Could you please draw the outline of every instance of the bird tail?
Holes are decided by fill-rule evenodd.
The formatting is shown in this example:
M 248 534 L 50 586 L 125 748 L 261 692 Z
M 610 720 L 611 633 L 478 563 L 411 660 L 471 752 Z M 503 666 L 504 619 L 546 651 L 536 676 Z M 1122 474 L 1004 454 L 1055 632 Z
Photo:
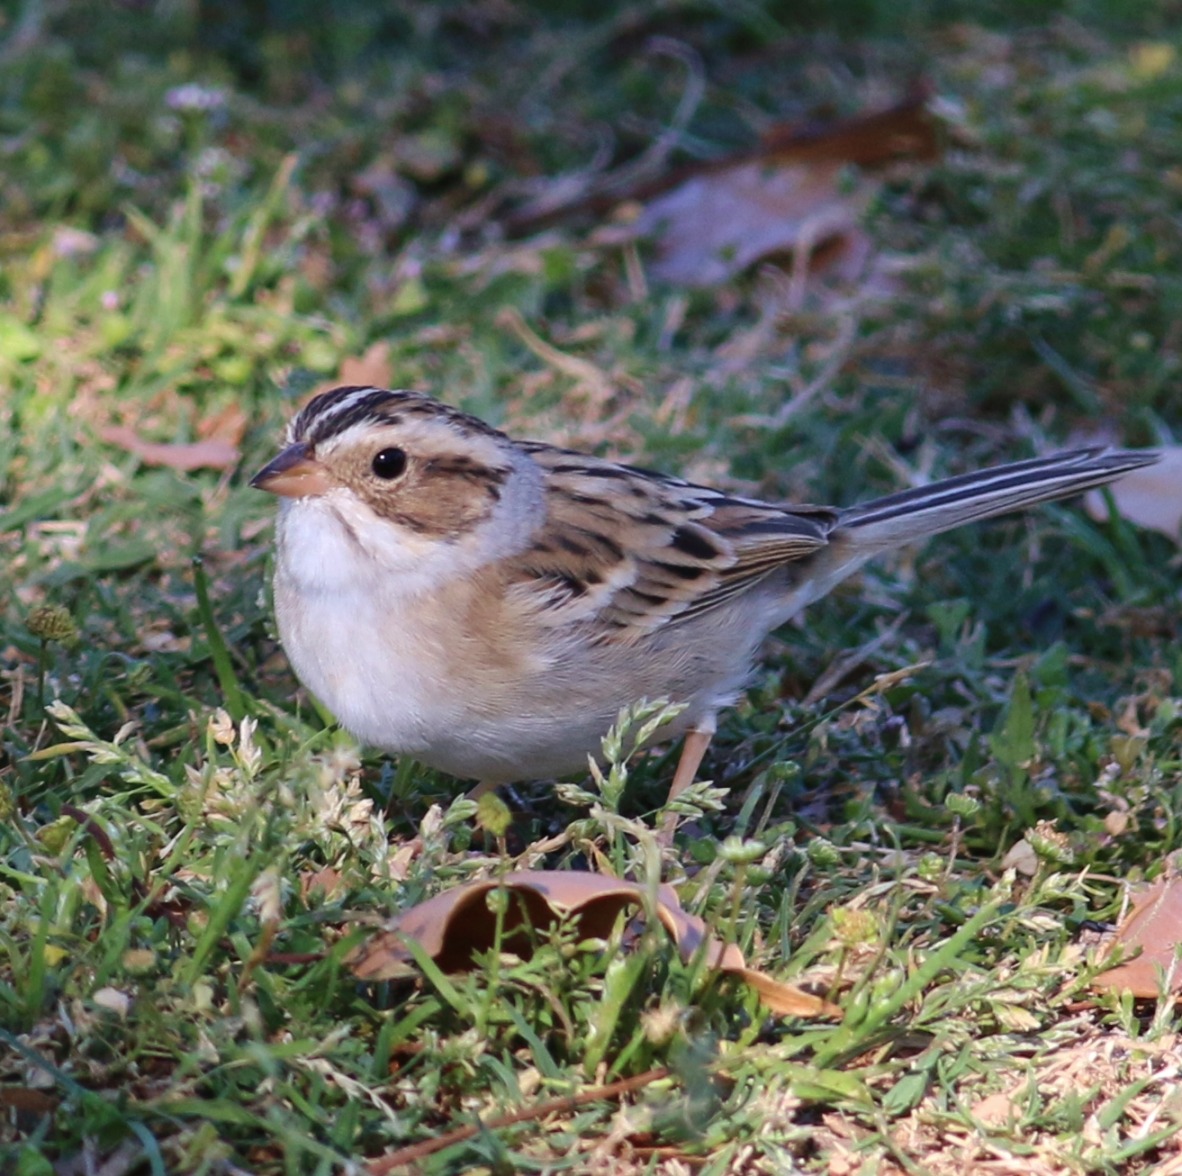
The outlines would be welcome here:
M 1161 454 L 1151 450 L 1131 451 L 1094 447 L 1003 465 L 897 493 L 841 511 L 836 531 L 849 545 L 870 556 L 972 522 L 1044 502 L 1058 500 L 1111 482 L 1131 471 L 1157 462 Z

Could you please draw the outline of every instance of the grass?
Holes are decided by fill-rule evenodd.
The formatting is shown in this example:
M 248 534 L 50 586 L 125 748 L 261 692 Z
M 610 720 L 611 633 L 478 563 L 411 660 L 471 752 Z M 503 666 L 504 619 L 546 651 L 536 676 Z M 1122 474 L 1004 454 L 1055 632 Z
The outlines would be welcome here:
M 845 502 L 897 488 L 908 469 L 948 473 L 1096 434 L 1152 445 L 1177 431 L 1182 240 L 1175 231 L 1182 73 L 1168 4 L 1133 18 L 1123 5 L 1072 3 L 951 10 L 852 1 L 794 24 L 777 6 L 416 6 L 338 16 L 181 6 L 23 5 L 0 26 L 0 602 L 4 758 L 0 790 L 0 1168 L 18 1172 L 374 1172 L 404 1160 L 418 1171 L 1137 1172 L 1178 1164 L 1174 1007 L 1088 996 L 1092 922 L 1116 918 L 1128 883 L 1157 874 L 1182 841 L 1176 549 L 1163 538 L 1065 506 L 952 534 L 868 571 L 775 639 L 748 697 L 726 716 L 704 774 L 726 789 L 682 839 L 682 902 L 778 978 L 834 994 L 841 1023 L 773 1020 L 746 991 L 684 962 L 660 935 L 585 941 L 569 926 L 468 973 L 359 986 L 346 958 L 380 920 L 448 887 L 510 867 L 599 867 L 645 879 L 670 758 L 619 762 L 606 785 L 523 786 L 506 840 L 486 834 L 455 781 L 359 750 L 297 687 L 276 645 L 267 596 L 271 504 L 246 486 L 301 397 L 379 343 L 398 385 L 425 387 L 514 429 L 773 497 Z M 636 283 L 645 263 L 574 218 L 520 240 L 496 232 L 505 208 L 604 152 L 613 166 L 635 157 L 667 127 L 693 78 L 703 83 L 674 160 L 749 148 L 767 120 L 855 112 L 901 92 L 919 69 L 944 127 L 940 160 L 893 171 L 866 220 L 877 246 L 901 262 L 888 296 L 775 309 L 761 273 L 706 292 Z M 229 431 L 243 452 L 233 471 L 161 469 L 102 439 L 113 423 L 171 443 Z M 783 427 L 752 424 L 827 370 L 820 393 Z M 813 683 L 854 649 L 821 700 L 805 702 Z

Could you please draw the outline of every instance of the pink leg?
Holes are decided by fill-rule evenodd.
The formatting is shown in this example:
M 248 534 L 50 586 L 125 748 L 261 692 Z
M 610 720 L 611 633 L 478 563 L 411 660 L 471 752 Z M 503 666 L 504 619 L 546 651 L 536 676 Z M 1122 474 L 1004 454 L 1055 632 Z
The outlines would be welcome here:
M 689 731 L 684 738 L 682 750 L 668 796 L 670 800 L 675 798 L 693 783 L 701 763 L 712 739 L 715 728 L 712 722 L 708 729 L 696 728 Z
M 668 800 L 673 800 L 688 788 L 694 781 L 699 767 L 709 746 L 716 729 L 715 719 L 712 715 L 700 721 L 686 733 L 676 771 L 668 793 Z M 671 845 L 676 822 L 676 815 L 668 811 L 662 823 L 659 840 L 662 845 Z

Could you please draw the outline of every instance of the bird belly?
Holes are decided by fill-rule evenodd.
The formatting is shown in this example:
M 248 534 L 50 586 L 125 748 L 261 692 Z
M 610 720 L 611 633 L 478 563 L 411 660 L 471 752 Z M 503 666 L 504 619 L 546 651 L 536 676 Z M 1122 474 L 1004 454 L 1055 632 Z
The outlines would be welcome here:
M 344 727 L 362 741 L 386 751 L 398 753 L 419 751 L 430 743 L 434 688 L 424 670 L 426 653 L 411 629 L 389 623 L 395 618 L 373 616 L 363 595 L 320 602 L 306 599 L 284 601 L 277 592 L 276 612 L 281 642 L 298 678 L 333 714 Z M 379 623 L 383 626 L 381 639 L 376 636 Z
M 277 610 L 281 640 L 299 679 L 358 740 L 388 753 L 409 755 L 430 767 L 457 777 L 502 782 L 564 775 L 586 766 L 588 753 L 597 753 L 616 712 L 614 708 L 602 713 L 555 713 L 554 698 L 533 708 L 520 698 L 520 682 L 494 678 L 487 671 L 471 677 L 442 676 L 425 668 L 437 664 L 432 635 L 413 623 L 394 626 L 386 613 L 388 639 L 379 645 L 359 611 L 337 606 L 317 619 L 315 609 Z M 314 641 L 304 639 L 309 632 L 317 634 Z

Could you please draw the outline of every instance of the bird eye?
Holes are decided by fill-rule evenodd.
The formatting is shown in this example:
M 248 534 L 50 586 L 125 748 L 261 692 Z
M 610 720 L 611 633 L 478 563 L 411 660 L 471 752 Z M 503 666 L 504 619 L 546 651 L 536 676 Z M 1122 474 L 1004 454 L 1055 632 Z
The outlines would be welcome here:
M 372 459 L 371 468 L 376 476 L 385 480 L 391 480 L 400 476 L 406 470 L 407 460 L 405 452 L 399 448 L 392 447 L 381 450 Z

